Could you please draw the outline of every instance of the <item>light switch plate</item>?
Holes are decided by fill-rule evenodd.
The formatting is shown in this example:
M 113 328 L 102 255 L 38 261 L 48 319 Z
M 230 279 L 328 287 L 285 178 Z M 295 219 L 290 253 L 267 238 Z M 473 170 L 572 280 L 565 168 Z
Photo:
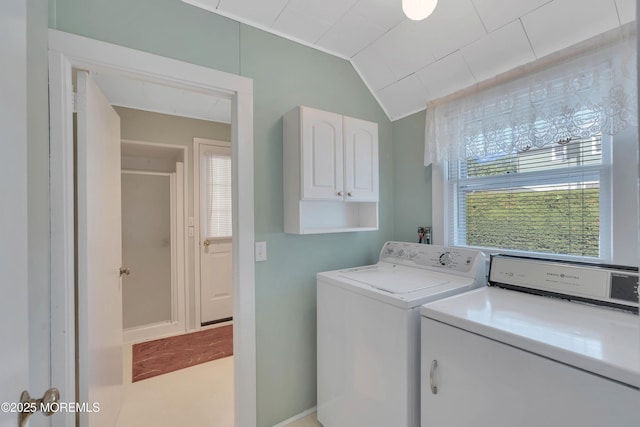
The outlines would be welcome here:
M 255 260 L 256 262 L 260 262 L 267 261 L 267 244 L 266 240 L 261 242 L 256 242 L 255 245 Z

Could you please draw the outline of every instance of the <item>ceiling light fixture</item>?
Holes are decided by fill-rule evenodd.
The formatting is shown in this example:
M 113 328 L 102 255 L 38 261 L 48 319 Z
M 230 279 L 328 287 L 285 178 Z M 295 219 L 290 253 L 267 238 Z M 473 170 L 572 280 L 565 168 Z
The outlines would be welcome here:
M 402 7 L 405 14 L 409 19 L 417 21 L 422 20 L 428 17 L 434 10 L 437 4 L 437 0 L 402 0 Z

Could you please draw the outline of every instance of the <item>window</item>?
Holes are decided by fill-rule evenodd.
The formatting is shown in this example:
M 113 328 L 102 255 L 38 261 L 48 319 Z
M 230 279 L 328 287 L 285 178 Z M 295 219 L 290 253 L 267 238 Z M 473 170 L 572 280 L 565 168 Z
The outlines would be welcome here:
M 610 192 L 599 184 L 609 182 L 609 168 L 610 156 L 603 156 L 602 137 L 598 136 L 576 141 L 570 140 L 561 141 L 555 146 L 528 150 L 514 154 L 450 161 L 448 174 L 450 223 L 448 228 L 450 233 L 449 240 L 456 245 L 471 246 L 595 258 L 601 258 L 601 233 L 607 231 L 607 227 L 601 228 L 601 211 L 610 206 Z
M 626 265 L 637 265 L 638 199 L 638 150 L 636 36 L 633 26 L 623 26 L 620 32 L 611 32 L 580 44 L 502 76 L 433 102 L 427 106 L 425 136 L 425 165 L 433 165 L 433 208 L 434 242 L 488 248 L 490 252 L 530 252 L 554 258 L 582 258 Z
M 232 235 L 232 213 L 231 160 L 230 155 L 218 154 L 207 152 L 205 156 L 206 190 L 206 204 L 205 208 L 206 218 L 206 234 L 207 238 L 230 238 Z

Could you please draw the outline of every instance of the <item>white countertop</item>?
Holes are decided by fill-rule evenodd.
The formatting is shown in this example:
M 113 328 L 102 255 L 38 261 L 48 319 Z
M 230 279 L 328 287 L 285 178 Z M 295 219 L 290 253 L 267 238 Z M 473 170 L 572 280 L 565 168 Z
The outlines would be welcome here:
M 640 320 L 638 316 L 629 313 L 493 287 L 483 287 L 469 292 L 426 304 L 421 309 L 421 315 L 549 358 L 635 387 L 640 387 Z

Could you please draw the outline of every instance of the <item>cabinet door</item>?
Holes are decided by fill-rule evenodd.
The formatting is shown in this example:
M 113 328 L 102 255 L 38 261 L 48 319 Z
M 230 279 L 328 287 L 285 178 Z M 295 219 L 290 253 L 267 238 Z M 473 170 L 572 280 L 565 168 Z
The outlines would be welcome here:
M 345 174 L 345 201 L 378 201 L 379 197 L 378 182 L 378 124 L 344 116 Z
M 302 131 L 302 199 L 330 200 L 343 200 L 343 143 L 342 116 L 333 113 L 302 107 L 301 111 Z
M 637 390 L 507 345 L 431 320 L 422 318 L 421 377 L 421 426 L 463 426 L 486 427 L 507 426 L 530 427 L 552 426 L 575 427 L 595 427 L 637 425 L 637 405 L 639 394 Z M 438 361 L 432 376 L 437 391 L 435 395 L 431 390 L 429 382 L 434 360 Z M 589 348 L 589 338 L 585 336 L 585 348 Z

